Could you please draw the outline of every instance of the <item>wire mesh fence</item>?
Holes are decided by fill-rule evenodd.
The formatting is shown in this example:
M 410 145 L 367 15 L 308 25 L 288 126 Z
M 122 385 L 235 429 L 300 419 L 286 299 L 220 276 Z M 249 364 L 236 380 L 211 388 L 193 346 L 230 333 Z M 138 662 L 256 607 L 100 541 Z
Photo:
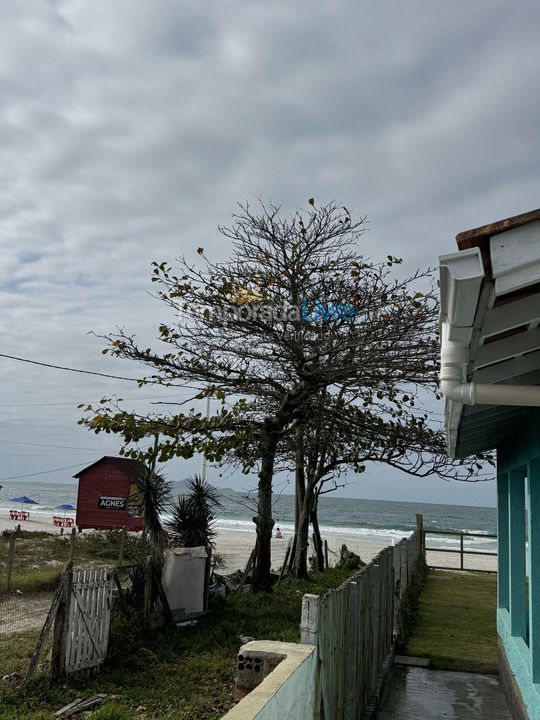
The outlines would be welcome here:
M 133 574 L 147 551 L 147 547 L 140 537 L 129 535 L 121 531 L 80 534 L 69 532 L 63 535 L 20 531 L 16 532 L 6 532 L 0 535 L 0 676 L 6 684 L 19 684 L 26 676 L 39 646 L 39 658 L 32 670 L 34 674 L 50 674 L 54 618 L 49 617 L 47 632 L 43 637 L 43 631 L 50 610 L 54 616 L 54 598 L 68 563 L 76 570 L 81 569 L 90 570 L 107 567 L 120 568 L 119 581 L 131 587 Z

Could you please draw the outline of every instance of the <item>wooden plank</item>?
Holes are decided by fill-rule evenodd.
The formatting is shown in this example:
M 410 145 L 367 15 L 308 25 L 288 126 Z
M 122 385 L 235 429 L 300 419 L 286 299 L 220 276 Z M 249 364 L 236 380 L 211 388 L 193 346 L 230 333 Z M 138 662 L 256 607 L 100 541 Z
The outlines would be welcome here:
M 114 569 L 113 574 L 113 579 L 117 590 L 121 605 L 122 611 L 125 617 L 128 617 L 128 611 L 125 598 L 124 591 L 122 587 L 117 569 Z
M 90 651 L 89 633 L 85 629 L 80 604 L 75 601 L 75 614 L 76 620 L 73 627 L 74 639 L 74 670 L 80 670 L 84 668 Z M 81 574 L 81 581 L 77 586 L 77 590 L 84 590 L 90 578 L 90 571 L 84 570 Z
M 58 681 L 65 677 L 66 667 L 66 654 L 69 641 L 68 634 L 68 629 L 69 625 L 68 620 L 71 607 L 71 587 L 73 575 L 72 570 L 73 561 L 70 561 L 66 567 L 66 571 L 62 577 L 62 596 L 56 614 L 53 635 L 53 642 L 51 668 L 53 679 Z
M 345 716 L 345 656 L 345 648 L 346 644 L 345 639 L 346 630 L 345 605 L 347 596 L 348 584 L 336 592 L 337 600 L 338 621 L 337 634 L 338 641 L 337 648 L 337 695 L 338 699 L 337 716 L 340 720 L 344 720 Z
M 499 536 L 496 534 L 489 534 L 468 532 L 448 531 L 441 531 L 437 530 L 425 529 L 424 531 L 426 535 L 458 536 L 462 534 L 468 537 L 475 537 L 482 538 L 495 539 Z
M 98 653 L 94 660 L 93 666 L 95 667 L 103 663 L 105 659 L 108 642 L 110 611 L 109 596 L 112 591 L 112 579 L 108 569 L 102 569 L 96 572 L 97 578 L 98 586 L 95 592 L 96 595 L 94 609 L 94 632 L 97 636 Z
M 351 718 L 355 717 L 355 700 L 357 692 L 357 659 L 356 655 L 357 641 L 357 624 L 358 620 L 357 609 L 358 583 L 355 581 L 349 583 L 348 587 L 349 591 L 347 612 L 346 643 L 345 665 L 346 677 L 346 685 L 345 714 L 347 718 Z
M 156 584 L 159 599 L 161 603 L 163 610 L 164 614 L 165 622 L 169 624 L 174 624 L 174 620 L 172 612 L 166 596 L 166 594 L 162 585 L 161 579 L 156 570 L 154 573 L 154 581 Z
M 69 715 L 71 710 L 75 709 L 82 701 L 83 703 L 83 698 L 78 698 L 70 703 L 54 713 L 54 717 L 58 717 L 57 718 Z
M 292 542 L 292 538 L 290 538 L 287 545 L 286 553 L 285 558 L 283 562 L 278 580 L 276 585 L 279 585 L 285 574 L 288 564 L 289 556 L 291 552 Z
M 99 664 L 102 653 L 102 639 L 100 622 L 100 615 L 103 607 L 104 595 L 104 585 L 102 581 L 104 570 L 95 570 L 92 594 L 91 616 L 92 622 L 92 632 L 96 642 L 96 647 L 90 654 L 90 663 L 89 667 L 94 667 Z
M 321 705 L 321 716 L 327 715 L 325 708 L 327 707 L 329 698 L 328 693 L 327 667 L 328 649 L 327 645 L 328 641 L 327 632 L 327 599 L 325 595 L 320 601 L 319 610 L 318 633 L 318 655 L 320 671 L 319 675 L 320 681 Z
M 256 546 L 252 551 L 250 555 L 246 566 L 239 583 L 234 592 L 240 592 L 242 589 L 248 576 L 252 566 L 255 560 L 256 554 Z

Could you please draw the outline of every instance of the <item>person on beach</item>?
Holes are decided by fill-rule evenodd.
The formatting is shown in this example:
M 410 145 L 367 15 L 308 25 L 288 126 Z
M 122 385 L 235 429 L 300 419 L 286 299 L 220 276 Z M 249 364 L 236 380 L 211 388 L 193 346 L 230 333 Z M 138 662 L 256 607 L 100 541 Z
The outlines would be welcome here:
M 275 535 L 275 538 L 280 539 L 282 539 L 282 533 L 279 527 L 277 527 Z

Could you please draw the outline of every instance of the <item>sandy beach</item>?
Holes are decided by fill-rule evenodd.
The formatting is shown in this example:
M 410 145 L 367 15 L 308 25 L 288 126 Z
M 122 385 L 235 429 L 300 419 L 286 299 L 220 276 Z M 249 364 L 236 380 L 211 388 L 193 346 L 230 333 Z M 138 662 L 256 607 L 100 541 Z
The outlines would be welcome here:
M 20 525 L 21 530 L 32 532 L 41 532 L 60 533 L 61 528 L 54 526 L 52 520 L 52 516 L 40 515 L 30 513 L 30 517 L 27 521 L 11 520 L 5 512 L 0 513 L 0 532 L 7 530 L 14 530 Z M 64 532 L 70 532 L 70 528 L 64 528 Z
M 216 551 L 223 559 L 223 565 L 218 572 L 227 573 L 244 568 L 255 543 L 255 532 L 224 530 L 217 530 Z M 389 543 L 366 540 L 347 539 L 327 535 L 323 538 L 328 541 L 330 565 L 334 564 L 339 556 L 339 550 L 344 542 L 350 550 L 358 554 L 366 563 L 371 560 Z M 60 533 L 60 528 L 52 526 L 52 517 L 30 513 L 30 519 L 26 521 L 12 521 L 4 514 L 0 515 L 0 532 L 7 529 L 12 530 L 20 524 L 22 530 Z M 459 554 L 427 551 L 427 564 L 447 568 L 459 568 Z M 465 569 L 495 570 L 497 557 L 478 555 L 465 555 Z M 277 571 L 283 562 L 290 537 L 285 534 L 283 539 L 272 539 L 272 567 Z M 63 531 L 69 533 L 69 528 Z
M 219 572 L 231 572 L 240 568 L 243 569 L 255 544 L 255 533 L 217 530 L 216 552 L 222 557 L 225 567 Z M 365 540 L 359 541 L 329 536 L 325 536 L 329 549 L 329 561 L 332 566 L 338 558 L 341 546 L 345 543 L 349 549 L 358 554 L 365 563 L 370 561 L 389 543 Z M 459 568 L 459 554 L 427 551 L 427 561 L 429 565 L 440 566 L 446 568 Z M 496 570 L 497 564 L 497 558 L 492 556 L 474 555 L 465 555 L 465 569 Z M 279 569 L 285 556 L 289 538 L 285 535 L 282 539 L 272 539 L 272 566 L 275 571 Z

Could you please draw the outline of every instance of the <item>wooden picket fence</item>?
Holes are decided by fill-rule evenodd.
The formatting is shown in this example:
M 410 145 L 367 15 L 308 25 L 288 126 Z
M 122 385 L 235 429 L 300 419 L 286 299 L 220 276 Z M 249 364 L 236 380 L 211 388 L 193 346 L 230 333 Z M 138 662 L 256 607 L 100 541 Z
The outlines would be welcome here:
M 328 720 L 361 720 L 374 712 L 377 694 L 392 666 L 393 650 L 398 637 L 405 632 L 404 619 L 400 612 L 401 600 L 424 557 L 421 527 L 412 536 L 384 549 L 372 561 L 340 587 L 323 596 L 305 595 L 303 601 L 301 631 L 301 642 L 318 646 L 317 708 L 316 716 Z

